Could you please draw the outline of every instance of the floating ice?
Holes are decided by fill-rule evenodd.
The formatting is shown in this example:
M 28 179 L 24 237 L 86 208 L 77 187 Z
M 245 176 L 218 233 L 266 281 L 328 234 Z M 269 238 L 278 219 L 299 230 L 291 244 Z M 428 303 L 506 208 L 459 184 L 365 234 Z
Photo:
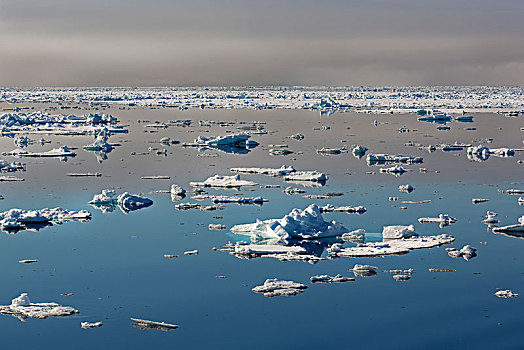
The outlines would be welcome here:
M 25 171 L 26 167 L 25 163 L 15 162 L 9 162 L 4 160 L 0 160 L 0 169 L 2 172 L 6 172 Z
M 338 283 L 351 281 L 355 281 L 355 278 L 342 276 L 339 274 L 335 275 L 337 276 L 321 275 L 313 276 L 310 278 L 310 282 L 313 283 Z
M 353 154 L 353 155 L 358 156 L 358 155 L 363 156 L 366 152 L 369 149 L 361 145 L 352 145 L 350 149 Z
M 451 243 L 456 239 L 448 234 L 440 234 L 442 235 L 430 236 L 424 236 L 390 240 L 383 242 L 372 242 L 358 245 L 355 247 L 344 248 L 338 243 L 333 244 L 328 250 L 328 254 L 332 256 L 355 257 L 368 257 L 405 254 L 414 249 L 430 248 Z
M 495 295 L 496 296 L 500 298 L 510 298 L 517 297 L 520 295 L 516 293 L 515 293 L 510 290 L 500 290 L 496 292 Z
M 367 211 L 366 207 L 360 206 L 334 206 L 330 204 L 328 204 L 324 206 L 319 208 L 320 212 L 323 213 L 336 212 L 357 213 L 363 213 Z M 332 197 L 327 196 L 327 198 L 331 198 Z
M 400 155 L 378 154 L 367 154 L 366 160 L 369 165 L 377 164 L 392 163 L 402 163 L 407 164 L 420 163 L 424 162 L 422 157 L 417 157 L 406 155 Z
M 210 177 L 203 182 L 190 182 L 190 186 L 197 187 L 220 187 L 229 188 L 245 186 L 254 186 L 258 184 L 251 181 L 241 180 L 239 174 L 231 176 L 225 176 L 217 175 Z
M 284 177 L 285 182 L 286 181 L 306 181 L 319 182 L 323 182 L 327 181 L 327 176 L 323 173 L 316 171 L 298 171 L 289 174 Z
M 171 189 L 170 191 L 171 195 L 177 196 L 181 196 L 185 194 L 186 190 L 181 187 L 175 184 L 172 184 Z
M 399 274 L 397 275 L 393 275 L 393 278 L 397 281 L 406 281 L 410 279 L 411 277 L 410 275 L 404 274 Z
M 203 145 L 215 147 L 229 145 L 233 145 L 239 147 L 246 147 L 246 142 L 250 137 L 250 135 L 241 133 L 239 134 L 235 134 L 224 136 L 212 137 L 208 138 L 203 136 L 200 136 L 193 142 L 198 145 Z
M 383 239 L 396 239 L 409 238 L 414 236 L 418 236 L 418 234 L 416 233 L 413 225 L 406 226 L 400 225 L 393 225 L 391 226 L 385 226 L 383 227 L 383 231 L 382 233 Z
M 40 210 L 31 210 L 13 209 L 6 211 L 0 213 L 0 226 L 3 230 L 8 232 L 12 231 L 27 230 L 37 230 L 46 226 L 54 225 L 59 225 L 65 222 L 72 221 L 86 221 L 91 219 L 91 215 L 87 210 L 75 211 L 71 211 L 60 208 L 45 208 Z
M 226 229 L 226 226 L 222 224 L 209 224 L 208 226 L 209 230 L 222 230 Z
M 249 197 L 227 196 L 203 195 L 198 195 L 191 198 L 197 200 L 201 200 L 210 199 L 214 204 L 223 203 L 227 203 L 248 204 L 262 204 L 269 201 L 261 197 Z
M 27 293 L 22 293 L 18 298 L 13 299 L 11 305 L 0 305 L 0 314 L 10 314 L 18 317 L 27 318 L 34 318 L 43 319 L 50 317 L 66 316 L 78 313 L 80 311 L 68 306 L 62 306 L 56 303 L 31 303 Z
M 126 213 L 132 211 L 151 206 L 154 202 L 152 200 L 138 195 L 134 195 L 127 192 L 125 192 L 117 197 L 117 202 L 122 211 Z
M 333 155 L 342 154 L 340 153 L 345 152 L 347 151 L 345 147 L 341 148 L 330 148 L 324 147 L 322 148 L 317 150 L 316 152 L 320 154 Z
M 251 236 L 253 240 L 268 238 L 276 238 L 284 240 L 293 238 L 306 239 L 315 239 L 327 237 L 334 237 L 348 231 L 343 225 L 335 221 L 328 222 L 323 220 L 320 210 L 317 205 L 312 204 L 303 210 L 295 208 L 281 219 L 271 219 L 250 224 L 236 225 L 230 229 L 233 233 Z
M 132 323 L 133 326 L 138 328 L 142 330 L 151 329 L 156 329 L 164 331 L 167 331 L 179 328 L 179 326 L 177 325 L 167 323 L 163 322 L 159 322 L 141 319 L 133 318 L 130 319 L 135 323 Z
M 101 177 L 102 175 L 102 174 L 97 172 L 91 173 L 93 172 L 89 172 L 85 173 L 67 173 L 67 176 L 74 177 Z
M 406 185 L 401 185 L 398 187 L 399 191 L 403 192 L 410 193 L 414 190 L 414 188 L 413 186 L 409 184 L 404 184 Z
M 288 155 L 293 153 L 293 151 L 285 149 L 275 149 L 273 148 L 269 150 L 269 154 L 272 155 L 281 155 L 283 156 Z
M 473 204 L 483 203 L 489 201 L 489 199 L 479 198 L 473 198 L 472 201 Z
M 95 328 L 103 326 L 103 322 L 99 322 L 101 321 L 92 323 L 88 322 L 81 322 L 81 328 L 86 329 Z
M 75 157 L 76 153 L 74 152 L 68 147 L 64 145 L 58 148 L 55 148 L 49 151 L 45 152 L 33 152 L 25 151 L 21 149 L 16 149 L 10 152 L 4 152 L 3 155 L 8 155 L 22 157 Z
M 281 165 L 283 166 L 280 168 L 259 168 L 255 167 L 251 168 L 231 168 L 230 171 L 240 173 L 256 174 L 260 174 L 272 176 L 282 176 L 297 171 L 291 166 Z
M 524 232 L 524 215 L 518 219 L 519 224 L 510 225 L 501 227 L 496 227 L 491 230 L 495 233 L 509 233 L 516 232 L 514 233 Z
M 262 293 L 265 297 L 286 296 L 292 296 L 305 292 L 303 291 L 309 287 L 303 284 L 291 281 L 279 280 L 275 278 L 273 279 L 266 279 L 263 285 L 254 287 L 252 291 L 256 293 Z
M 397 176 L 399 176 L 408 171 L 404 168 L 400 166 L 396 165 L 395 166 L 387 168 L 382 168 L 380 169 L 380 173 L 386 173 L 393 174 Z
M 21 178 L 13 176 L 0 176 L 0 182 L 15 182 L 26 181 L 22 178 Z
M 467 149 L 467 153 L 468 159 L 479 161 L 483 161 L 488 159 L 490 155 L 498 156 L 503 158 L 512 157 L 515 155 L 515 150 L 507 148 L 496 148 L 490 149 L 482 145 L 472 146 Z
M 487 211 L 486 215 L 486 219 L 482 221 L 483 223 L 490 224 L 498 223 L 498 219 L 496 219 L 497 213 L 489 211 Z
M 468 261 L 469 260 L 477 256 L 476 251 L 477 249 L 469 245 L 465 245 L 464 247 L 459 250 L 453 249 L 449 249 L 448 254 L 450 257 L 457 258 L 463 258 Z
M 452 217 L 447 214 L 439 214 L 439 217 L 422 217 L 417 220 L 421 223 L 440 223 L 441 227 L 446 226 L 450 224 L 452 224 L 456 222 L 456 218 Z

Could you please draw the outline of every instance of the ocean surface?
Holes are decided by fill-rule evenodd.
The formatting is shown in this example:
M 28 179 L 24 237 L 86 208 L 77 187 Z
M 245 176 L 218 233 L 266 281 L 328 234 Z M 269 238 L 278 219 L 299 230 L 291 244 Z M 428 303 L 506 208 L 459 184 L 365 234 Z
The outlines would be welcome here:
M 26 181 L 0 183 L 0 212 L 13 208 L 32 209 L 59 207 L 71 210 L 89 210 L 93 218 L 87 222 L 71 222 L 35 230 L 0 234 L 0 255 L 1 273 L 0 304 L 5 305 L 24 291 L 35 302 L 52 301 L 79 309 L 78 315 L 56 318 L 20 320 L 8 315 L 0 315 L 3 348 L 86 349 L 98 348 L 287 349 L 335 348 L 378 349 L 439 349 L 444 348 L 523 349 L 524 339 L 520 332 L 524 324 L 522 297 L 503 299 L 493 295 L 500 288 L 524 294 L 523 238 L 492 233 L 482 221 L 487 210 L 498 213 L 499 225 L 515 224 L 524 211 L 514 196 L 502 192 L 510 188 L 524 189 L 524 152 L 508 158 L 491 157 L 483 162 L 468 159 L 465 150 L 448 152 L 423 150 L 418 147 L 458 141 L 495 147 L 523 148 L 523 118 L 489 113 L 473 113 L 473 123 L 450 122 L 450 130 L 437 129 L 442 125 L 418 121 L 415 114 L 384 115 L 341 113 L 321 117 L 318 112 L 295 110 L 189 110 L 111 107 L 103 109 L 82 105 L 52 113 L 108 113 L 118 118 L 130 133 L 112 135 L 108 142 L 120 144 L 103 161 L 81 147 L 93 142 L 93 136 L 42 136 L 53 143 L 29 145 L 28 150 L 41 151 L 64 145 L 78 148 L 76 157 L 67 159 L 0 157 L 25 162 L 27 171 L 10 174 Z M 244 259 L 213 249 L 250 238 L 228 232 L 233 225 L 283 217 L 294 208 L 304 208 L 310 204 L 361 205 L 368 209 L 364 214 L 326 213 L 324 219 L 342 222 L 349 230 L 366 229 L 365 241 L 381 241 L 382 226 L 414 224 L 417 232 L 424 235 L 447 233 L 455 237 L 454 244 L 428 249 L 420 249 L 401 256 L 327 259 L 314 264 L 298 261 L 285 262 L 267 258 Z M 156 190 L 169 190 L 173 182 L 190 191 L 189 181 L 203 181 L 214 174 L 231 175 L 230 167 L 279 167 L 284 164 L 303 170 L 320 170 L 330 177 L 323 187 L 286 183 L 282 178 L 259 175 L 240 175 L 261 185 L 280 185 L 280 188 L 205 189 L 211 194 L 261 196 L 270 200 L 261 206 L 226 204 L 219 211 L 175 210 L 175 203 L 199 203 L 188 196 L 179 202 Z M 222 136 L 228 131 L 238 132 L 239 122 L 262 121 L 267 134 L 250 137 L 261 144 L 242 154 L 174 145 L 164 146 L 157 142 L 164 137 L 189 143 L 199 136 Z M 371 166 L 349 152 L 338 155 L 320 155 L 315 151 L 323 147 L 349 147 L 354 144 L 365 145 L 371 153 L 404 154 L 423 157 L 424 163 L 404 166 L 412 170 L 399 177 L 379 172 L 380 166 Z M 117 208 L 106 214 L 88 204 L 94 195 L 108 188 L 142 194 L 155 202 L 152 206 L 125 214 Z M 270 277 L 308 284 L 309 288 L 297 296 L 268 298 L 250 291 Z M 378 266 L 376 277 L 357 277 L 354 282 L 321 284 L 308 282 L 311 275 L 354 276 L 350 270 L 356 263 Z M 131 325 L 130 317 L 177 324 L 181 327 L 172 331 L 141 330 Z M 445 247 L 460 248 L 468 243 L 477 249 L 477 256 L 469 261 L 448 257 Z M 307 195 L 341 191 L 345 195 L 326 199 L 305 199 L 301 194 L 287 195 L 281 191 L 288 186 L 305 189 Z M 458 218 L 456 223 L 442 228 L 433 223 L 419 224 L 418 218 L 443 213 Z M 145 124 L 180 119 L 191 119 L 193 126 L 152 129 Z M 412 279 L 400 283 L 382 270 L 413 268 Z M 269 155 L 269 144 L 287 144 L 294 153 L 283 157 Z M 231 127 L 199 126 L 199 120 L 236 121 Z M 326 258 L 326 248 L 336 240 L 313 242 L 315 252 Z M 3 153 L 17 148 L 10 137 L 1 137 L 0 146 Z M 68 177 L 67 172 L 100 172 L 102 177 Z M 79 326 L 81 322 L 103 321 L 104 327 L 86 330 Z M 171 176 L 170 180 L 145 180 L 140 177 L 155 175 Z M 398 191 L 401 184 L 410 184 L 416 189 L 409 194 Z M 226 230 L 209 231 L 209 223 L 224 223 Z M 456 272 L 428 272 L 428 268 L 455 268 Z M 300 142 L 286 137 L 298 132 L 306 136 Z M 45 111 L 51 104 L 29 104 L 36 110 Z M 158 155 L 148 147 L 167 149 L 167 155 Z M 472 198 L 489 198 L 487 203 L 473 204 Z M 35 264 L 19 264 L 21 259 L 39 259 Z M 198 255 L 184 256 L 183 252 L 198 249 Z M 431 201 L 423 204 L 401 204 L 405 201 Z M 175 254 L 179 258 L 165 258 L 163 254 Z M 0 108 L 14 108 L 4 102 Z

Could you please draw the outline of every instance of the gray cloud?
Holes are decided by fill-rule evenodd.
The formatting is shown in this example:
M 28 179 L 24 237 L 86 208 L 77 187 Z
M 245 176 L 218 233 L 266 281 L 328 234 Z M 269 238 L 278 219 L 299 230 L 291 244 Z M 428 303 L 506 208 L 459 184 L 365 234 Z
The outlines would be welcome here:
M 387 0 L 335 1 L 290 0 L 280 1 L 166 1 L 111 0 L 73 1 L 60 0 L 38 1 L 20 0 L 14 1 L 0 0 L 0 85 L 76 86 L 149 85 L 265 85 L 270 84 L 297 85 L 401 85 L 524 84 L 524 20 L 524 4 L 518 0 L 437 1 Z

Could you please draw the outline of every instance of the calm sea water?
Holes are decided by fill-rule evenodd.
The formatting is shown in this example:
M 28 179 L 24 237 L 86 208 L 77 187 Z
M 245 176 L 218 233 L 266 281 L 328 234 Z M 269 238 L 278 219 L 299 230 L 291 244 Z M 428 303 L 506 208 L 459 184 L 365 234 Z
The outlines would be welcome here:
M 517 203 L 517 197 L 498 192 L 510 188 L 523 188 L 523 152 L 506 159 L 491 157 L 485 162 L 468 161 L 465 152 L 427 152 L 405 144 L 411 141 L 425 145 L 459 141 L 476 144 L 486 138 L 494 138 L 489 147 L 523 148 L 522 118 L 509 118 L 492 114 L 476 114 L 474 123 L 450 123 L 451 130 L 437 130 L 437 125 L 417 121 L 415 115 L 383 115 L 335 114 L 327 119 L 309 111 L 283 111 L 124 109 L 105 109 L 129 126 L 130 134 L 112 135 L 110 142 L 121 144 L 100 164 L 93 153 L 78 149 L 78 156 L 65 162 L 55 159 L 27 159 L 27 172 L 13 174 L 27 179 L 21 183 L 0 183 L 0 211 L 12 208 L 35 209 L 58 206 L 73 210 L 88 209 L 94 216 L 88 223 L 76 222 L 13 234 L 0 234 L 0 256 L 1 272 L 0 304 L 7 304 L 22 292 L 28 292 L 33 302 L 53 301 L 79 309 L 81 314 L 64 318 L 28 319 L 24 322 L 10 316 L 0 316 L 4 348 L 137 348 L 296 349 L 325 348 L 523 348 L 524 342 L 520 331 L 524 325 L 522 298 L 500 299 L 493 295 L 499 287 L 524 294 L 523 238 L 492 234 L 481 221 L 487 209 L 498 213 L 502 225 L 516 223 L 524 208 Z M 313 264 L 262 259 L 243 260 L 211 249 L 242 238 L 227 231 L 208 231 L 209 223 L 222 223 L 227 226 L 283 216 L 293 208 L 304 208 L 310 204 L 363 205 L 369 210 L 362 215 L 340 213 L 324 214 L 325 219 L 340 221 L 349 229 L 365 228 L 368 241 L 379 240 L 383 225 L 414 224 L 420 234 L 448 233 L 456 237 L 454 248 L 469 244 L 477 248 L 478 256 L 470 261 L 449 258 L 443 247 L 413 251 L 406 255 L 374 258 L 341 258 Z M 283 163 L 301 169 L 316 169 L 328 173 L 329 179 L 325 187 L 306 187 L 307 194 L 343 192 L 344 196 L 320 201 L 282 193 L 287 184 L 280 179 L 255 175 L 242 176 L 262 184 L 279 184 L 279 190 L 254 187 L 254 191 L 209 190 L 210 194 L 239 194 L 264 197 L 270 201 L 261 206 L 226 205 L 224 209 L 212 212 L 176 211 L 169 195 L 150 193 L 176 183 L 189 190 L 188 181 L 202 181 L 215 174 L 230 175 L 228 168 L 238 166 L 280 167 Z M 219 157 L 198 157 L 198 150 L 174 145 L 167 147 L 168 155 L 133 155 L 161 145 L 151 142 L 167 136 L 186 143 L 201 135 L 224 135 L 229 128 L 197 126 L 200 120 L 264 121 L 271 134 L 252 136 L 261 145 L 244 155 L 207 151 Z M 379 167 L 370 167 L 349 153 L 335 156 L 319 156 L 315 149 L 363 144 L 374 153 L 399 153 L 425 157 L 422 165 L 407 166 L 414 170 L 400 177 L 378 173 Z M 145 195 L 155 201 L 152 207 L 125 214 L 118 210 L 105 214 L 87 204 L 94 194 L 108 187 Z M 250 289 L 273 277 L 309 284 L 308 290 L 296 297 L 265 298 Z M 341 284 L 310 284 L 308 278 L 320 274 L 353 276 L 349 270 L 355 263 L 377 265 L 379 275 Z M 170 127 L 151 134 L 137 119 L 150 121 L 192 119 L 193 128 Z M 29 146 L 30 150 L 46 150 L 61 144 L 80 147 L 93 141 L 87 136 L 65 137 L 43 136 L 54 143 L 44 146 Z M 131 326 L 130 316 L 180 325 L 174 331 L 142 330 Z M 441 228 L 436 224 L 419 224 L 416 218 L 447 213 L 459 219 L 456 224 Z M 415 271 L 410 281 L 397 282 L 384 270 L 411 268 Z M 288 156 L 269 156 L 268 145 L 286 143 L 295 153 Z M 99 171 L 101 178 L 71 178 L 67 172 Z M 80 321 L 104 321 L 102 328 L 81 330 Z M 0 138 L 2 152 L 14 149 L 13 139 Z M 432 200 L 427 204 L 409 204 L 401 211 L 401 200 Z M 171 180 L 141 180 L 144 175 L 170 175 Z M 408 183 L 416 188 L 409 194 L 399 192 L 397 186 Z M 430 267 L 457 269 L 450 273 L 428 273 Z M 303 142 L 284 138 L 299 131 L 305 135 Z M 22 259 L 39 259 L 38 263 L 26 265 L 17 263 Z M 472 204 L 471 198 L 488 198 L 488 203 Z M 184 256 L 184 251 L 198 249 L 198 256 Z M 180 257 L 166 260 L 163 254 L 176 254 Z M 398 133 L 400 127 L 407 127 L 410 132 Z M 398 196 L 400 201 L 389 201 L 388 196 Z M 79 115 L 86 110 L 66 110 Z M 328 124 L 329 130 L 313 130 Z M 46 109 L 47 105 L 35 105 L 35 109 Z M 187 197 L 181 202 L 196 202 Z

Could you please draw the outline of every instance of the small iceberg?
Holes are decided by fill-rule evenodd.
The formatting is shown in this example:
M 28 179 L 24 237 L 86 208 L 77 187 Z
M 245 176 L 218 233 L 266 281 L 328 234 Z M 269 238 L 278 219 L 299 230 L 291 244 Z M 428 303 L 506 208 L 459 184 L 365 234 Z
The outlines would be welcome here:
M 251 236 L 252 240 L 256 240 L 270 238 L 277 238 L 282 240 L 286 240 L 294 238 L 301 239 L 314 239 L 339 236 L 348 231 L 342 224 L 335 221 L 324 221 L 318 205 L 312 204 L 303 210 L 295 208 L 291 212 L 280 219 L 271 219 L 263 221 L 256 220 L 257 222 L 250 224 L 237 225 L 231 228 L 231 232 L 238 234 Z

